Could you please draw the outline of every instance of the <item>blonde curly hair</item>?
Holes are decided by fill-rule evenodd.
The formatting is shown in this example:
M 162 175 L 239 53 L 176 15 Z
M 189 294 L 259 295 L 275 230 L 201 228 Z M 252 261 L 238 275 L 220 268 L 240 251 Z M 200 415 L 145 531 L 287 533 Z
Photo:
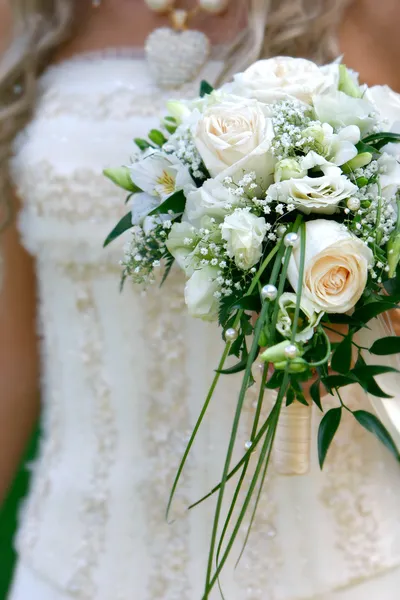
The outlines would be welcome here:
M 35 106 L 37 78 L 50 62 L 52 54 L 73 32 L 74 17 L 76 9 L 76 0 L 9 0 L 13 16 L 12 41 L 0 64 L 0 205 L 3 209 L 0 219 L 0 228 L 5 226 L 10 217 L 9 186 L 7 168 L 12 139 L 29 119 Z M 288 55 L 306 57 L 323 64 L 338 55 L 335 32 L 343 9 L 348 0 L 249 0 L 248 26 L 232 45 L 222 77 L 226 80 L 234 73 L 242 70 L 261 56 Z

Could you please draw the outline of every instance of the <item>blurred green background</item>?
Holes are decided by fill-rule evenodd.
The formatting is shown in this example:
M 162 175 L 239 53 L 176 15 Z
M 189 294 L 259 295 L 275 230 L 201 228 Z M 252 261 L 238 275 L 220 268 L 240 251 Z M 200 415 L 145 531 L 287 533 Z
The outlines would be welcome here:
M 11 581 L 16 558 L 13 546 L 13 539 L 17 526 L 19 510 L 20 505 L 26 495 L 29 486 L 30 472 L 28 468 L 30 462 L 35 459 L 39 436 L 39 429 L 37 429 L 31 439 L 24 458 L 5 503 L 0 512 L 0 600 L 5 600 Z

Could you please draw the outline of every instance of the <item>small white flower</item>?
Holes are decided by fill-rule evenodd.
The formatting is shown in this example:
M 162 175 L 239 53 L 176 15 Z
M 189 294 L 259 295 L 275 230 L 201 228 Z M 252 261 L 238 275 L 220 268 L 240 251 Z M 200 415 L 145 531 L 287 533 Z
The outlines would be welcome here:
M 186 284 L 185 289 L 185 301 L 188 307 L 188 311 L 190 315 L 196 317 L 209 321 L 217 320 L 219 303 L 215 293 L 219 291 L 219 285 L 217 279 L 217 270 L 210 266 L 206 266 L 200 269 L 195 270 Z

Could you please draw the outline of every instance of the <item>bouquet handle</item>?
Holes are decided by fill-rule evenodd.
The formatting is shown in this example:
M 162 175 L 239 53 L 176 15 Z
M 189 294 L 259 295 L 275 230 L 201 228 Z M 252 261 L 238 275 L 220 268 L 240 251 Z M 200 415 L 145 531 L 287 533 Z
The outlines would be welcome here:
M 300 475 L 305 474 L 309 471 L 310 463 L 311 429 L 312 411 L 312 406 L 307 406 L 295 401 L 294 403 L 283 408 L 281 414 L 276 434 L 274 449 L 274 459 L 276 471 L 280 474 L 285 475 Z

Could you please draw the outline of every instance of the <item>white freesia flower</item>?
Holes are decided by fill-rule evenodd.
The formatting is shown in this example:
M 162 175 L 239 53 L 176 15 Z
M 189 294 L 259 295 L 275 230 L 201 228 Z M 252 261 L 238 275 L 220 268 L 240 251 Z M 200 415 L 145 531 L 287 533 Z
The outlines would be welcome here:
M 308 299 L 302 296 L 300 305 L 301 311 L 295 341 L 305 343 L 313 337 L 315 327 L 318 325 L 324 313 L 323 311 L 317 310 L 313 303 Z M 284 292 L 279 299 L 279 309 L 276 329 L 285 337 L 291 337 L 293 323 L 292 321 L 296 305 L 297 296 L 293 293 Z
M 315 112 L 317 117 L 320 121 L 328 123 L 334 127 L 341 128 L 350 125 L 356 125 L 362 133 L 366 132 L 375 124 L 376 120 L 374 116 L 375 111 L 373 105 L 365 99 L 351 97 L 340 91 L 336 91 L 335 93 L 323 94 L 313 96 L 313 103 Z
M 202 187 L 194 190 L 188 194 L 186 204 L 183 220 L 187 220 L 195 226 L 200 228 L 200 222 L 205 215 L 218 220 L 222 221 L 227 214 L 235 207 L 239 205 L 240 199 L 232 193 L 232 190 L 223 185 L 220 181 L 213 179 L 209 179 L 204 183 Z
M 185 271 L 186 275 L 191 275 L 196 267 L 199 261 L 194 259 L 194 251 L 198 242 L 198 231 L 189 222 L 175 222 L 172 226 L 166 241 L 166 247 L 175 259 L 178 265 Z
M 373 265 L 373 254 L 369 247 L 361 240 L 353 235 L 342 225 L 334 221 L 321 219 L 306 222 L 306 240 L 305 269 L 303 287 L 303 295 L 315 305 L 316 309 L 328 313 L 344 313 L 353 308 L 361 296 L 366 286 L 369 266 Z M 288 279 L 294 290 L 298 289 L 300 248 L 295 248 L 290 259 L 288 271 Z
M 233 87 L 235 94 L 253 98 L 268 104 L 287 99 L 296 99 L 311 105 L 312 95 L 335 88 L 335 81 L 330 72 L 325 72 L 313 62 L 300 58 L 294 58 L 282 56 L 259 61 L 250 66 L 246 71 L 235 76 Z
M 154 151 L 150 150 L 146 156 L 130 166 L 131 177 L 133 182 L 146 193 L 159 198 L 163 200 L 177 191 L 182 190 L 187 186 L 193 186 L 194 183 L 190 175 L 188 167 L 182 164 L 175 156 L 166 154 L 161 151 Z
M 211 176 L 215 177 L 220 174 L 229 175 L 236 171 L 241 172 L 255 170 L 253 164 L 254 158 L 257 165 L 257 170 L 265 175 L 272 172 L 270 165 L 274 163 L 273 156 L 268 154 L 273 136 L 272 119 L 265 114 L 265 110 L 259 102 L 235 97 L 231 97 L 222 102 L 211 106 L 206 110 L 193 129 L 193 136 L 195 144 Z
M 320 166 L 321 170 L 326 169 L 326 174 L 319 177 L 311 177 L 307 176 L 299 179 L 291 179 L 274 184 L 268 190 L 268 196 L 276 201 L 295 205 L 297 209 L 306 214 L 314 213 L 325 214 L 334 214 L 337 210 L 338 204 L 352 195 L 359 189 L 344 175 L 343 175 L 339 168 L 329 163 L 320 156 L 321 161 Z M 304 166 L 308 163 L 308 168 L 315 166 L 314 161 L 310 161 L 309 156 L 304 158 L 302 165 Z M 310 155 L 319 156 L 314 153 L 310 153 Z
M 226 217 L 221 227 L 222 238 L 227 242 L 227 252 L 229 257 L 234 257 L 238 267 L 242 269 L 249 269 L 258 262 L 262 255 L 262 243 L 265 237 L 267 230 L 267 226 L 264 218 L 256 216 L 247 209 L 236 209 L 232 214 Z
M 187 282 L 185 288 L 185 300 L 190 315 L 204 320 L 211 321 L 216 320 L 218 315 L 219 301 L 214 294 L 219 291 L 219 285 L 216 280 L 218 276 L 218 268 L 214 268 L 210 266 L 207 266 L 194 271 L 190 278 Z

